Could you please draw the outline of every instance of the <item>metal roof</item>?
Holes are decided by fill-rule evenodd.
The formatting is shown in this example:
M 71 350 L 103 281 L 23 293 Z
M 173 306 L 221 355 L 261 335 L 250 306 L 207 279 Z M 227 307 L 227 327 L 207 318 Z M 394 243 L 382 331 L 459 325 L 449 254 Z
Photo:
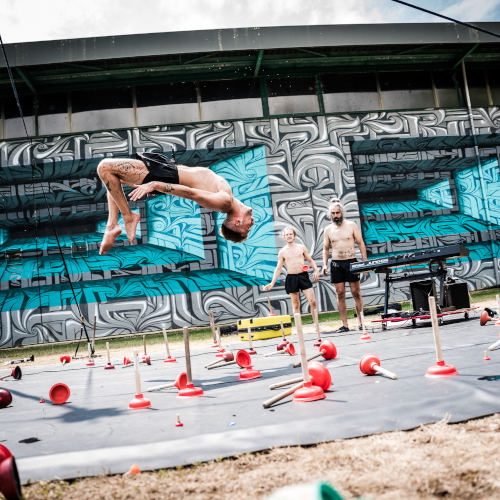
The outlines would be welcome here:
M 5 45 L 10 65 L 13 69 L 19 93 L 27 95 L 53 93 L 81 88 L 114 87 L 145 83 L 263 77 L 267 78 L 342 72 L 356 72 L 417 69 L 452 69 L 464 57 L 467 63 L 491 67 L 500 62 L 500 39 L 454 23 L 415 23 L 409 24 L 340 25 L 316 26 L 263 27 L 112 36 L 12 44 Z M 3 59 L 0 63 L 0 97 L 9 95 L 10 84 Z M 477 23 L 477 26 L 500 34 L 500 23 Z

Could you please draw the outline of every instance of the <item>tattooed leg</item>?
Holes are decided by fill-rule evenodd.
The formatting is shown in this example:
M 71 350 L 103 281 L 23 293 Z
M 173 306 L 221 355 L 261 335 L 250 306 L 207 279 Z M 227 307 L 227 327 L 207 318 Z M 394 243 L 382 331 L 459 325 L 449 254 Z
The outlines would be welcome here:
M 122 183 L 129 185 L 141 184 L 148 172 L 142 161 L 129 159 L 121 160 L 106 160 L 101 161 L 97 169 L 98 174 L 105 185 L 112 200 L 122 215 L 128 239 L 130 243 L 135 244 L 136 229 L 140 219 L 140 215 L 132 213 L 126 199 L 121 186 Z M 108 222 L 114 222 L 114 206 L 110 204 L 110 215 Z
M 118 216 L 119 210 L 114 200 L 109 192 L 107 192 L 108 205 L 109 211 L 108 220 L 101 244 L 99 252 L 100 256 L 106 254 L 112 247 L 116 239 L 121 233 L 121 229 L 118 224 Z

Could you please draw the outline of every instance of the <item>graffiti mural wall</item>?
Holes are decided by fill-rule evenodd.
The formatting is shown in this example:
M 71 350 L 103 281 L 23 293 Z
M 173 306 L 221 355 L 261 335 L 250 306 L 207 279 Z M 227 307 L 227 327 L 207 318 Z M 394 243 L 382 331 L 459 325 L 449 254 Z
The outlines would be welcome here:
M 260 290 L 271 279 L 281 241 L 278 235 L 282 228 L 292 224 L 316 261 L 321 266 L 324 227 L 329 223 L 326 211 L 330 197 L 339 196 L 347 208 L 347 216 L 361 225 L 370 257 L 455 243 L 467 244 L 472 254 L 456 264 L 456 276 L 468 282 L 471 289 L 499 285 L 500 195 L 499 156 L 500 137 L 493 133 L 500 127 L 500 109 L 474 109 L 480 156 L 475 154 L 466 110 L 436 110 L 406 113 L 380 113 L 222 122 L 184 126 L 168 126 L 50 137 L 28 141 L 5 141 L 0 144 L 1 175 L 0 180 L 0 306 L 1 316 L 0 347 L 74 339 L 80 335 L 79 311 L 91 325 L 96 317 L 98 336 L 207 324 L 209 308 L 218 322 L 267 314 L 267 295 Z M 225 216 L 212 213 L 187 200 L 165 195 L 133 204 L 133 210 L 141 215 L 137 245 L 130 245 L 122 235 L 107 256 L 97 255 L 107 216 L 106 192 L 95 171 L 100 159 L 107 157 L 131 157 L 141 151 L 174 152 L 177 163 L 206 166 L 227 179 L 237 198 L 254 208 L 255 225 L 247 241 L 239 245 L 224 241 L 217 232 Z M 373 274 L 361 283 L 365 304 L 379 304 L 384 292 L 380 276 Z M 321 311 L 337 309 L 333 286 L 323 277 L 315 287 Z M 269 293 L 274 310 L 283 313 L 291 312 L 290 302 L 281 283 Z M 408 299 L 408 283 L 398 283 L 392 300 Z

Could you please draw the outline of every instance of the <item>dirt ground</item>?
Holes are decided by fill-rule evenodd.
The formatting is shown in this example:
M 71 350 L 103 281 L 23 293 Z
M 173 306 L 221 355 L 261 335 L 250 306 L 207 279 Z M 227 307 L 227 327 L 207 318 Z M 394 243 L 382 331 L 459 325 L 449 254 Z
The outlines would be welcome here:
M 43 481 L 22 487 L 26 500 L 73 499 L 185 499 L 202 500 L 265 499 L 280 487 L 319 481 L 327 481 L 346 499 L 362 497 L 370 500 L 431 499 L 441 498 L 458 499 L 500 499 L 500 413 L 458 424 L 449 424 L 445 421 L 408 431 L 394 432 L 326 443 L 312 446 L 278 448 L 195 465 L 132 475 L 101 476 L 68 481 Z M 37 364 L 58 363 L 59 355 L 39 358 Z M 130 355 L 131 348 L 111 351 L 112 358 L 119 359 L 125 354 Z M 148 353 L 164 352 L 164 344 L 148 345 Z M 492 300 L 475 304 L 479 312 L 486 306 L 494 308 L 496 304 Z M 321 330 L 328 331 L 340 325 L 322 323 Z M 313 333 L 312 325 L 307 325 L 305 333 Z M 307 500 L 297 495 L 289 500 Z M 142 343 L 136 348 L 142 352 Z M 173 343 L 172 349 L 180 347 Z
M 85 500 L 104 499 L 149 499 L 238 500 L 265 499 L 275 490 L 283 486 L 322 480 L 330 483 L 346 499 L 361 497 L 374 500 L 431 499 L 441 498 L 456 499 L 500 499 L 500 413 L 492 416 L 463 423 L 450 425 L 444 421 L 405 432 L 394 432 L 347 440 L 343 440 L 306 447 L 285 447 L 186 467 L 132 475 L 106 476 L 81 479 L 70 483 L 65 481 L 39 482 L 23 488 L 26 500 L 45 499 Z M 289 500 L 306 500 L 300 496 Z

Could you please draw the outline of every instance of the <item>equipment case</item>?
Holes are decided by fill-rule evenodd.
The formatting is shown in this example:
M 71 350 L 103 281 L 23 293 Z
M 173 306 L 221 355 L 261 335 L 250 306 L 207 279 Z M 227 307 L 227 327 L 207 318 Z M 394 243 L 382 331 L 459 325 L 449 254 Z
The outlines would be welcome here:
M 285 335 L 291 335 L 292 331 L 291 315 L 281 315 L 279 316 L 270 316 L 238 320 L 238 331 L 240 340 L 244 341 L 248 341 L 248 327 L 251 327 L 252 340 L 258 340 L 279 337 L 282 335 L 280 321 L 282 322 Z

